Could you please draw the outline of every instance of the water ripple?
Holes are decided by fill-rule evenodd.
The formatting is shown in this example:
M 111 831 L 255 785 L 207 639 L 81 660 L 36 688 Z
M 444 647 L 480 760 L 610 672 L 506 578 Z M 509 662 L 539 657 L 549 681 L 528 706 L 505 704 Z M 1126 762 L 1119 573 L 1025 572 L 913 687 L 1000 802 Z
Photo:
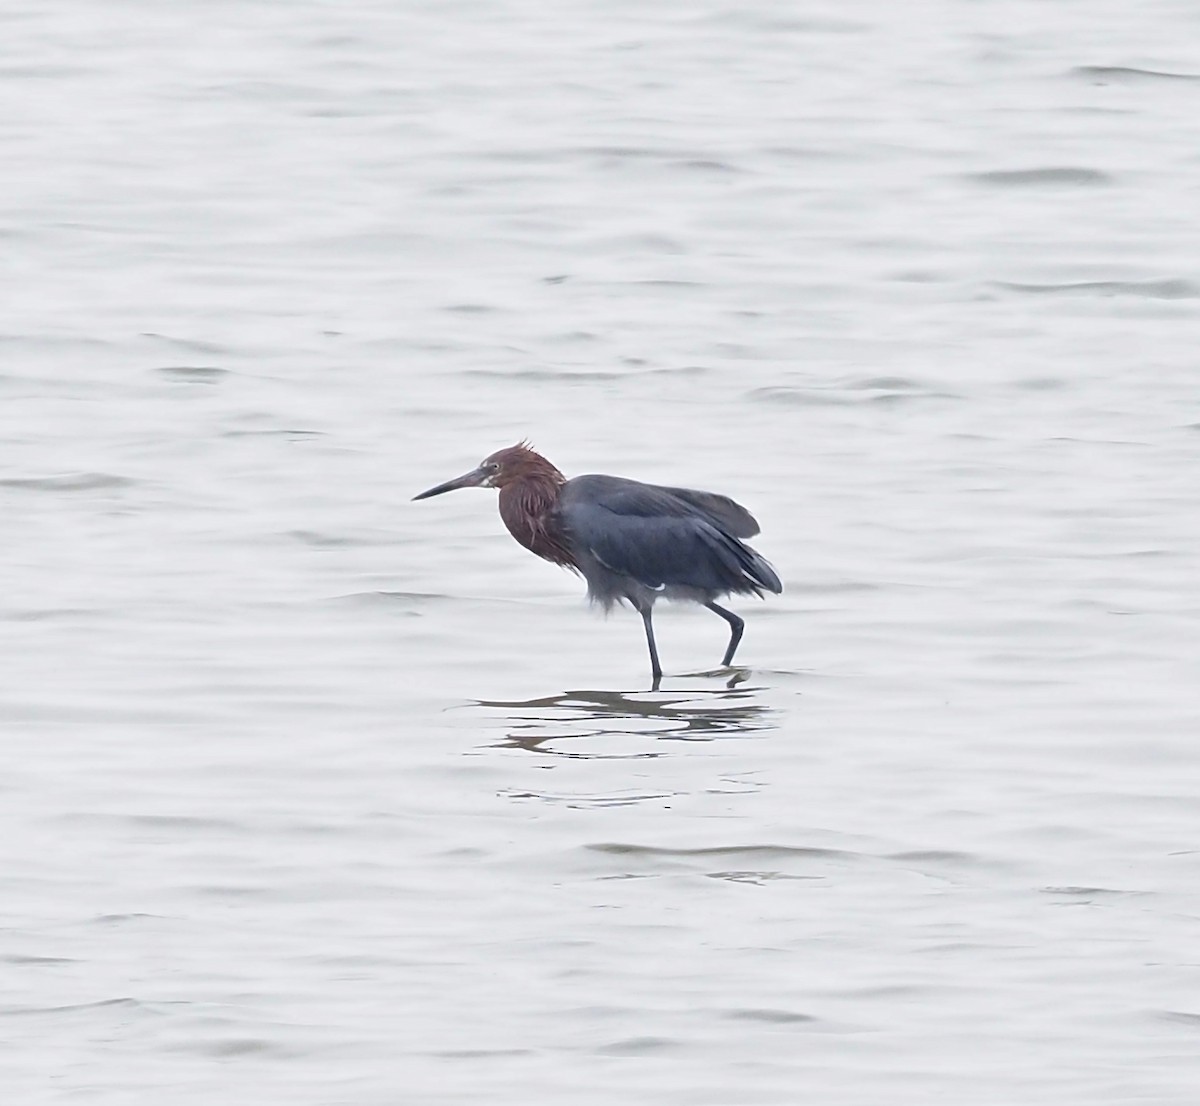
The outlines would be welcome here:
M 923 385 L 915 381 L 892 377 L 851 379 L 829 384 L 760 387 L 750 391 L 747 396 L 751 401 L 796 406 L 839 406 L 872 405 L 887 407 L 921 402 L 954 400 L 958 398 L 955 394 Z
M 723 1016 L 733 1020 L 759 1022 L 767 1024 L 790 1025 L 810 1024 L 819 1020 L 815 1016 L 792 1011 L 773 1009 L 732 1009 L 724 1012 Z
M 1137 83 L 1180 82 L 1200 82 L 1200 75 L 1153 70 L 1132 67 L 1087 65 L 1075 67 L 1069 71 L 1072 75 L 1082 77 L 1099 84 L 1118 83 L 1132 84 Z
M 752 859 L 820 859 L 863 860 L 863 854 L 828 848 L 805 846 L 786 846 L 769 844 L 696 847 L 669 847 L 641 845 L 632 843 L 610 842 L 589 844 L 584 847 L 589 850 L 609 855 L 675 858 L 723 858 L 734 857 Z
M 1155 299 L 1172 300 L 1200 298 L 1200 285 L 1182 278 L 1170 278 L 1156 281 L 1089 281 L 1041 284 L 996 281 L 991 283 L 992 287 L 1031 294 L 1048 294 L 1118 296 L 1131 296 Z
M 113 474 L 98 472 L 85 472 L 50 477 L 10 478 L 0 479 L 0 486 L 23 490 L 68 492 L 117 489 L 130 487 L 137 484 L 137 480 Z
M 1113 178 L 1107 173 L 1087 167 L 1046 167 L 1017 170 L 995 170 L 966 174 L 966 179 L 985 185 L 1007 188 L 1019 188 L 1042 186 L 1092 187 L 1113 184 Z
M 214 384 L 219 382 L 230 375 L 230 371 L 219 367 L 207 365 L 172 365 L 159 367 L 156 372 L 170 379 L 194 383 Z

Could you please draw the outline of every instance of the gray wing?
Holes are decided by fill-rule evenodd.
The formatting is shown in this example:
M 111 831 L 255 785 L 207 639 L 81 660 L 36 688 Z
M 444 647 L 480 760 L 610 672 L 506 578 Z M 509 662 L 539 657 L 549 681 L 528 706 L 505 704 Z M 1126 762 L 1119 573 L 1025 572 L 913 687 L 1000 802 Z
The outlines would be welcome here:
M 662 487 L 660 490 L 688 503 L 701 513 L 708 516 L 728 533 L 738 538 L 748 538 L 756 536 L 760 531 L 759 524 L 749 511 L 728 497 L 713 493 L 688 489 L 669 487 Z
M 672 489 L 604 476 L 583 476 L 567 482 L 560 494 L 559 511 L 572 543 L 610 570 L 654 589 L 665 586 L 688 587 L 711 593 L 777 591 L 783 587 L 767 562 L 740 541 L 732 527 L 722 526 L 718 515 Z M 723 497 L 691 492 L 686 495 L 729 504 L 742 531 L 749 514 Z
M 617 477 L 598 475 L 586 475 L 568 481 L 562 492 L 569 498 L 594 500 L 618 513 L 635 515 L 650 514 L 698 514 L 707 518 L 718 528 L 736 538 L 750 538 L 760 533 L 760 527 L 749 511 L 728 497 L 714 493 L 683 488 L 653 485 Z

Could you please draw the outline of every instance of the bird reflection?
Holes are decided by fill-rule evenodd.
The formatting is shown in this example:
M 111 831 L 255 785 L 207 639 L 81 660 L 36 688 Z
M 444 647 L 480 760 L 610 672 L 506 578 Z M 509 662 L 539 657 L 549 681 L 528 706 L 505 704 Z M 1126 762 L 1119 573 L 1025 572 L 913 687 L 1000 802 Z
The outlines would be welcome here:
M 578 690 L 522 701 L 475 700 L 477 706 L 505 712 L 512 726 L 505 739 L 493 746 L 567 757 L 658 757 L 666 751 L 648 748 L 633 752 L 587 751 L 548 747 L 549 742 L 602 738 L 643 738 L 660 741 L 709 741 L 774 728 L 774 711 L 754 701 L 755 688 L 742 685 L 748 678 L 744 671 L 731 677 L 725 690 L 706 690 L 648 693 L 599 690 Z

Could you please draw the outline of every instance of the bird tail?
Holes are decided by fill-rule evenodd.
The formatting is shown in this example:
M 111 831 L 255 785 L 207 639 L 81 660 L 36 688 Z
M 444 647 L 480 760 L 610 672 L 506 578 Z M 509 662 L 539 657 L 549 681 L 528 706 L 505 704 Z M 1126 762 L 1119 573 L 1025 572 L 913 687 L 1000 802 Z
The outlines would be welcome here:
M 783 590 L 783 584 L 770 563 L 753 549 L 740 543 L 744 555 L 741 559 L 743 571 L 754 591 L 760 594 L 763 590 L 779 595 Z

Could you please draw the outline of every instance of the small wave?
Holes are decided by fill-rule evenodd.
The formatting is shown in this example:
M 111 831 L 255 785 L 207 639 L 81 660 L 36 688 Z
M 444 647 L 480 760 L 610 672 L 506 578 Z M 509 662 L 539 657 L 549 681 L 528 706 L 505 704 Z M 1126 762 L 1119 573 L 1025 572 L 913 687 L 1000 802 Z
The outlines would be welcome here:
M 73 621 L 85 618 L 103 617 L 103 612 L 85 608 L 61 607 L 63 608 L 29 608 L 0 612 L 0 617 L 15 622 L 30 622 L 51 621 L 61 619 Z
M 1089 898 L 1106 895 L 1125 895 L 1130 893 L 1118 889 L 1082 886 L 1049 886 L 1040 889 L 1045 894 L 1084 898 Z
M 745 10 L 735 7 L 719 9 L 716 13 L 705 17 L 703 21 L 716 26 L 728 25 L 760 33 L 771 34 L 804 34 L 857 35 L 870 31 L 871 24 L 833 17 L 815 15 L 767 14 L 750 6 Z
M 674 163 L 675 167 L 690 170 L 733 174 L 746 172 L 742 169 L 725 161 L 706 158 L 692 158 L 678 161 Z
M 1200 298 L 1200 286 L 1179 277 L 1155 281 L 1092 281 L 1051 284 L 1036 284 L 1016 282 L 991 282 L 993 287 L 1032 294 L 1099 295 L 1104 296 L 1131 296 L 1154 299 L 1172 300 Z
M 707 878 L 723 880 L 729 882 L 759 886 L 776 881 L 816 880 L 824 877 L 808 875 L 795 875 L 773 870 L 756 870 L 738 870 L 720 871 L 705 873 Z
M 496 1049 L 462 1049 L 434 1051 L 427 1054 L 437 1059 L 454 1060 L 479 1060 L 497 1058 L 520 1057 L 535 1055 L 535 1049 L 516 1048 Z
M 307 530 L 292 530 L 283 533 L 283 537 L 310 547 L 320 549 L 331 549 L 347 547 L 363 547 L 380 546 L 392 544 L 391 539 L 373 539 L 331 534 Z
M 227 819 L 190 815 L 162 814 L 132 814 L 67 812 L 57 816 L 58 820 L 70 824 L 102 826 L 109 825 L 125 825 L 151 829 L 214 832 L 225 834 L 237 834 L 247 832 L 246 824 Z M 123 920 L 135 917 L 154 917 L 154 915 L 105 915 L 104 921 Z
M 863 154 L 856 149 L 850 150 L 810 147 L 788 146 L 766 146 L 761 149 L 762 153 L 774 159 L 808 162 L 818 161 L 823 162 L 851 162 L 863 160 Z
M 403 604 L 451 601 L 451 597 L 440 593 L 422 593 L 378 590 L 350 593 L 331 597 L 329 601 L 336 603 L 348 603 L 375 606 L 379 605 L 394 606 Z
M 790 1011 L 773 1009 L 733 1009 L 724 1012 L 723 1016 L 733 1020 L 749 1021 L 785 1025 L 812 1023 L 818 1020 L 815 1016 Z
M 815 847 L 771 845 L 717 846 L 689 848 L 677 848 L 641 845 L 629 843 L 610 842 L 584 845 L 587 850 L 611 855 L 674 858 L 723 858 L 734 857 L 755 859 L 810 858 L 825 859 L 860 859 L 860 855 L 842 850 Z
M 474 368 L 462 370 L 458 375 L 464 376 L 566 383 L 584 381 L 600 382 L 621 380 L 633 374 L 609 370 L 574 371 L 554 369 L 535 369 L 531 368 L 511 370 L 485 369 Z M 571 335 L 573 339 L 578 340 L 578 335 Z
M 975 866 L 981 864 L 981 858 L 973 854 L 952 850 L 912 850 L 887 855 L 887 859 L 904 862 L 927 863 L 947 863 L 959 865 Z
M 1071 382 L 1063 378 L 1043 376 L 1021 378 L 1014 381 L 1012 385 L 1015 388 L 1034 392 L 1057 391 L 1068 387 Z
M 645 792 L 619 791 L 608 794 L 582 794 L 554 793 L 509 788 L 497 792 L 501 797 L 519 800 L 535 800 L 577 809 L 586 809 L 631 806 L 646 802 L 668 800 L 683 793 L 668 791 Z
M 635 280 L 628 282 L 631 287 L 648 287 L 664 289 L 690 289 L 708 287 L 705 283 L 700 281 L 662 278 L 653 278 Z
M 1194 1028 L 1200 1028 L 1200 1013 L 1184 1011 L 1167 1010 L 1157 1011 L 1157 1016 L 1161 1019 L 1185 1025 Z
M 77 348 L 103 350 L 116 348 L 116 343 L 95 337 L 73 335 L 0 333 L 0 344 L 18 344 L 47 349 Z
M 135 480 L 117 475 L 104 473 L 77 473 L 58 476 L 35 478 L 14 478 L 0 479 L 0 486 L 35 491 L 83 491 L 125 488 L 137 484 Z
M 747 397 L 753 401 L 792 406 L 842 406 L 861 402 L 858 398 L 842 394 L 827 388 L 764 387 L 752 390 Z
M 228 353 L 228 348 L 211 342 L 201 340 L 181 338 L 154 332 L 143 332 L 142 337 L 191 352 L 212 355 Z
M 660 147 L 621 145 L 590 145 L 577 148 L 575 152 L 581 155 L 611 159 L 680 162 L 705 159 L 705 153 L 702 149 L 692 148 L 677 148 L 671 149 Z
M 287 428 L 276 428 L 274 429 L 242 430 L 230 430 L 222 433 L 220 437 L 229 438 L 283 436 L 291 440 L 300 441 L 325 436 L 325 432 L 321 431 Z
M 598 1046 L 596 1052 L 605 1055 L 630 1056 L 639 1056 L 657 1053 L 681 1047 L 681 1042 L 667 1038 L 651 1037 L 636 1037 L 621 1040 Z
M 1110 184 L 1114 181 L 1110 175 L 1099 170 L 1083 167 L 1047 167 L 1021 170 L 998 170 L 967 174 L 967 179 L 981 184 L 1000 187 L 1055 186 L 1097 186 Z
M 127 912 L 125 913 L 110 913 L 97 915 L 90 919 L 88 924 L 101 925 L 118 925 L 130 922 L 141 922 L 149 920 L 160 920 L 159 915 L 142 912 Z
M 228 370 L 214 366 L 202 365 L 173 365 L 159 367 L 154 371 L 163 376 L 172 379 L 198 383 L 215 383 L 230 374 Z
M 1071 75 L 1084 78 L 1097 83 L 1144 83 L 1168 81 L 1200 82 L 1200 75 L 1141 69 L 1133 67 L 1111 66 L 1089 66 L 1077 66 L 1070 70 Z
M 887 406 L 932 400 L 953 400 L 959 398 L 952 393 L 933 390 L 916 382 L 901 378 L 879 377 L 846 380 L 833 385 L 809 386 L 778 386 L 757 388 L 748 393 L 748 398 L 755 401 L 794 406 L 841 406 L 873 404 Z
M 112 1008 L 117 1008 L 131 1010 L 148 1011 L 152 1008 L 130 996 L 82 1003 L 35 1007 L 7 1007 L 0 1009 L 0 1015 L 8 1017 L 51 1014 L 63 1014 Z
M 606 247 L 637 253 L 659 254 L 673 256 L 686 254 L 691 251 L 685 239 L 672 237 L 664 234 L 643 233 L 619 235 L 603 241 Z
M 825 582 L 802 582 L 789 584 L 789 591 L 794 595 L 800 594 L 814 596 L 854 594 L 881 590 L 883 585 L 873 581 L 861 580 L 840 580 Z
M 875 377 L 852 378 L 843 382 L 842 386 L 850 389 L 861 390 L 885 390 L 909 392 L 924 391 L 924 386 L 918 382 L 905 377 L 893 376 L 879 376 Z
M 901 283 L 929 284 L 946 282 L 948 278 L 944 275 L 931 270 L 911 269 L 893 271 L 886 279 Z
M 194 1053 L 217 1058 L 234 1058 L 246 1056 L 267 1055 L 290 1059 L 294 1054 L 293 1050 L 285 1048 L 277 1043 L 258 1038 L 225 1038 L 211 1041 L 199 1040 L 186 1042 L 171 1046 L 173 1051 Z

